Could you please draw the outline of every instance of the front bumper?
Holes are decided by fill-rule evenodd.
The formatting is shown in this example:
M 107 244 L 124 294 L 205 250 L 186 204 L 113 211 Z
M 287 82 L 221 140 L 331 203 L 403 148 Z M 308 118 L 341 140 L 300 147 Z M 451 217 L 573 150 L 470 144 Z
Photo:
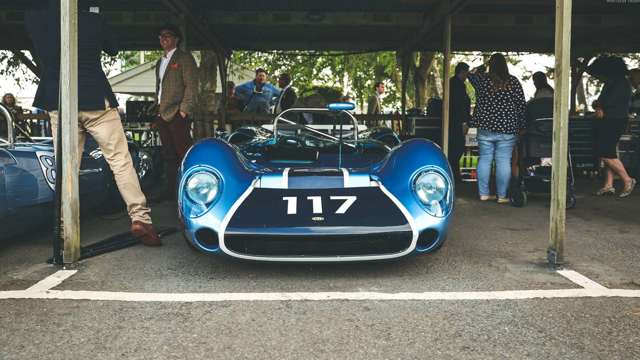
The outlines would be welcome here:
M 195 246 L 206 252 L 223 253 L 236 258 L 260 261 L 295 262 L 333 262 L 379 260 L 397 258 L 416 252 L 422 232 L 417 228 L 411 215 L 398 199 L 381 185 L 373 182 L 371 187 L 323 189 L 267 189 L 250 186 L 235 202 L 217 226 L 212 226 L 213 222 L 206 220 L 206 216 L 200 219 L 186 219 L 186 235 Z M 436 242 L 440 238 L 431 236 L 431 241 Z M 293 210 L 291 202 L 296 202 Z

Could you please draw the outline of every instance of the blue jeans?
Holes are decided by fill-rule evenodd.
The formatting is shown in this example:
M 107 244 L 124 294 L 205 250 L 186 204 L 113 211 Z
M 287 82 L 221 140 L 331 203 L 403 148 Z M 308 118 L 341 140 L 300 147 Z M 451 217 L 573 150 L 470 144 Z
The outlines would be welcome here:
M 513 148 L 517 140 L 517 135 L 509 134 L 496 133 L 486 130 L 479 129 L 477 137 L 479 145 L 479 158 L 477 168 L 478 186 L 480 196 L 486 196 L 490 195 L 489 183 L 491 175 L 491 168 L 494 158 L 496 162 L 496 178 L 497 196 L 501 198 L 506 198 L 511 175 L 511 161 Z

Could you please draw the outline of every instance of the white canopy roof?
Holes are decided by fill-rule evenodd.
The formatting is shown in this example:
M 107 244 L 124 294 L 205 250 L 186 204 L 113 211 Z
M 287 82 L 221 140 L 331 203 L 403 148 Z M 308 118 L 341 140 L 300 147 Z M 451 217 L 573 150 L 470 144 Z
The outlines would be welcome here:
M 148 62 L 109 78 L 110 85 L 115 93 L 136 95 L 143 96 L 153 96 L 155 93 L 155 62 Z M 229 76 L 229 80 L 234 82 L 237 85 L 254 79 L 254 72 L 249 70 L 232 66 Z M 219 76 L 217 79 L 216 93 L 222 93 L 222 88 Z

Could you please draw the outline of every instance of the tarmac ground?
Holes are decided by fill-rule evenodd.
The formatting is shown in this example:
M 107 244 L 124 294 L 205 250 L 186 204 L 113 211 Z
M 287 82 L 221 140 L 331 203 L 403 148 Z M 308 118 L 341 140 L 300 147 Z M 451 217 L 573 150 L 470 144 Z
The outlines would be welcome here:
M 526 208 L 476 201 L 474 184 L 460 186 L 449 237 L 439 252 L 392 261 L 348 264 L 297 264 L 257 263 L 194 252 L 177 233 L 164 238 L 163 247 L 149 248 L 138 245 L 81 261 L 77 268 L 64 270 L 44 263 L 51 254 L 51 236 L 48 230 L 38 230 L 0 244 L 0 359 L 163 359 L 167 358 L 328 359 L 425 359 L 639 359 L 640 352 L 640 193 L 623 200 L 590 196 L 597 183 L 584 180 L 578 184 L 578 207 L 567 212 L 567 236 L 563 271 L 550 270 L 546 264 L 549 216 L 548 195 L 532 196 Z M 82 223 L 82 243 L 88 244 L 128 229 L 128 220 L 125 214 L 84 216 Z M 152 207 L 155 224 L 162 226 L 177 226 L 175 203 L 163 202 Z

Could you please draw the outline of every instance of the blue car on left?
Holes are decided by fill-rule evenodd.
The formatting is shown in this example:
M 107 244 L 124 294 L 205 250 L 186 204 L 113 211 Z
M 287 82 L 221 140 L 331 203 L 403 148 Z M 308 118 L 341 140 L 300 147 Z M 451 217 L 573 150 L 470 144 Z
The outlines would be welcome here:
M 55 163 L 52 138 L 35 138 L 30 136 L 14 123 L 10 113 L 0 104 L 0 239 L 12 237 L 51 221 L 53 214 L 55 179 Z M 110 206 L 119 207 L 121 199 L 111 172 L 94 139 L 87 139 L 81 163 L 79 178 L 82 209 Z M 129 148 L 139 177 L 143 185 L 152 176 L 153 162 L 150 155 L 130 141 Z

